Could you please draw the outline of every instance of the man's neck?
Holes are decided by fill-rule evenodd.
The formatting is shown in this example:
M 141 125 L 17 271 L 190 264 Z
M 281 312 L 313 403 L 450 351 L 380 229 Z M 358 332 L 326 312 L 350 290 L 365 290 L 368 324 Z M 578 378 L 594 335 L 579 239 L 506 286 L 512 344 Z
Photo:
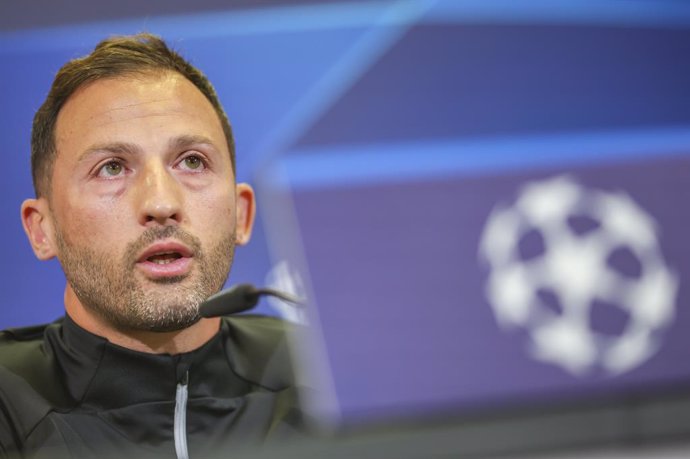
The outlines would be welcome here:
M 178 354 L 192 351 L 200 347 L 211 339 L 218 332 L 220 325 L 220 318 L 203 319 L 188 327 L 181 330 L 170 332 L 130 331 L 125 332 L 114 327 L 96 314 L 83 306 L 69 285 L 65 291 L 65 304 L 66 312 L 75 323 L 90 333 L 103 337 L 113 344 L 139 352 L 159 354 Z

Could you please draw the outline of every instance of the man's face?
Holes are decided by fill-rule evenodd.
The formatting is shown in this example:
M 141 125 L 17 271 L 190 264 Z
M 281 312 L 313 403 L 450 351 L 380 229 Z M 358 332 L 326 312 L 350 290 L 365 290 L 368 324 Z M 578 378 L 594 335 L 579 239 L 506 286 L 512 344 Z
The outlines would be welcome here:
M 186 327 L 198 321 L 198 304 L 223 286 L 231 267 L 236 237 L 237 198 L 229 152 L 221 124 L 210 103 L 191 83 L 177 73 L 100 80 L 77 91 L 62 108 L 56 124 L 56 155 L 49 201 L 57 253 L 69 283 L 84 307 L 99 315 L 117 328 L 124 330 L 172 331 Z

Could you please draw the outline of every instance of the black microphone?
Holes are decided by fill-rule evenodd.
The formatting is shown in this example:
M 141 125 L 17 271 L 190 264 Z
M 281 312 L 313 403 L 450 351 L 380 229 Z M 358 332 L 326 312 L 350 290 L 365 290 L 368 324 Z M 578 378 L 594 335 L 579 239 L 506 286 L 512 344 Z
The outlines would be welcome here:
M 229 315 L 249 310 L 256 306 L 261 296 L 266 295 L 273 296 L 294 304 L 302 304 L 301 300 L 287 293 L 268 288 L 257 288 L 251 284 L 239 284 L 230 288 L 214 294 L 201 304 L 199 308 L 199 313 L 201 317 L 208 318 Z

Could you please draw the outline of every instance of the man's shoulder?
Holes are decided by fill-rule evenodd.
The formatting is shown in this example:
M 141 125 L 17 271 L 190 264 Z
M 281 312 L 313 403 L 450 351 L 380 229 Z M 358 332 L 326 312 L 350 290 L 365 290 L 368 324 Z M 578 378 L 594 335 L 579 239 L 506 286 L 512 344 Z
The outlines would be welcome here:
M 26 327 L 6 329 L 0 332 L 0 424 L 8 434 L 14 432 L 8 439 L 0 435 L 0 443 L 5 447 L 13 447 L 14 438 L 24 439 L 35 426 L 52 408 L 57 386 L 54 375 L 54 369 L 50 353 L 46 352 L 44 341 L 45 331 L 52 327 L 60 327 L 59 323 L 53 323 Z
M 43 324 L 21 327 L 9 328 L 4 330 L 0 330 L 0 346 L 9 343 L 24 342 L 34 340 L 39 340 L 43 338 L 46 328 L 52 324 L 50 323 Z
M 23 376 L 35 373 L 36 367 L 52 364 L 52 354 L 45 343 L 48 334 L 59 333 L 63 320 L 62 318 L 50 323 L 22 327 L 10 328 L 0 331 L 0 366 L 4 367 Z
M 52 381 L 55 375 L 54 361 L 52 353 L 45 343 L 46 333 L 55 332 L 61 327 L 61 320 L 52 323 L 18 328 L 12 328 L 0 331 L 0 369 L 13 374 L 25 381 L 39 393 L 52 393 Z
M 24 367 L 29 367 L 34 365 L 45 356 L 42 347 L 46 330 L 52 326 L 59 326 L 59 323 L 51 323 L 23 327 L 11 328 L 0 331 L 0 366 L 4 366 L 11 370 L 18 370 Z
M 222 318 L 228 327 L 228 347 L 229 357 L 233 363 L 237 372 L 243 377 L 270 390 L 280 390 L 295 385 L 294 369 L 289 345 L 290 341 L 299 330 L 299 326 L 275 317 L 250 314 L 252 315 L 239 315 Z

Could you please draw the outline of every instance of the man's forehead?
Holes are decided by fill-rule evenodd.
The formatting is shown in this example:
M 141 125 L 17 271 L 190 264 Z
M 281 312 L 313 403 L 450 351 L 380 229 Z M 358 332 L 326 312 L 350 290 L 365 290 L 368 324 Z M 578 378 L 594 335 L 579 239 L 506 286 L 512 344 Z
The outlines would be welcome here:
M 175 73 L 167 72 L 163 74 L 127 75 L 101 79 L 89 83 L 81 87 L 70 96 L 63 106 L 58 116 L 58 124 L 65 114 L 81 114 L 93 119 L 98 117 L 107 118 L 115 117 L 119 114 L 127 111 L 146 110 L 148 106 L 153 106 L 158 103 L 169 102 L 164 108 L 174 110 L 176 106 L 183 107 L 185 102 L 199 102 L 206 99 L 197 88 L 182 76 Z
M 123 126 L 129 129 L 139 123 L 146 123 L 150 126 L 167 126 L 171 120 L 187 120 L 190 127 L 195 126 L 209 131 L 206 135 L 225 144 L 225 137 L 219 117 L 211 104 L 198 88 L 181 75 L 173 72 L 155 74 L 129 75 L 97 80 L 79 89 L 67 101 L 58 115 L 56 127 L 56 143 L 76 137 L 87 137 L 94 132 L 103 133 L 102 129 L 106 128 L 115 132 Z M 160 123 L 152 122 L 158 119 Z

